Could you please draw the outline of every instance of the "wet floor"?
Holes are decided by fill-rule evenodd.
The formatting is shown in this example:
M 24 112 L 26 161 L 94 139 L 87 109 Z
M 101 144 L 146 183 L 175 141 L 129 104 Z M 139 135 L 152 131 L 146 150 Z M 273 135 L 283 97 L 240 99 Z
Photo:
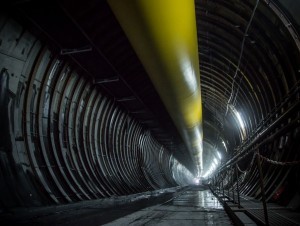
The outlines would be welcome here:
M 180 194 L 161 204 L 143 209 L 111 222 L 105 225 L 170 225 L 174 226 L 179 225 L 220 225 L 224 226 L 229 225 L 233 225 L 230 220 L 219 201 L 215 197 L 210 190 L 205 190 L 200 187 L 194 187 Z
M 0 221 L 1 226 L 10 225 L 8 226 L 17 225 L 29 226 L 36 225 L 51 226 L 55 225 L 64 226 L 76 226 L 87 225 L 91 226 L 106 225 L 170 225 L 174 226 L 179 225 L 220 225 L 224 226 L 228 225 L 232 225 L 230 220 L 220 203 L 210 190 L 204 187 L 196 186 L 198 187 L 188 187 L 171 192 L 165 192 L 148 195 L 137 200 L 132 199 L 130 202 L 109 207 L 97 202 L 87 205 L 79 203 L 76 208 L 71 208 L 57 209 L 55 212 L 43 211 L 38 214 L 23 215 L 13 214 L 1 220 Z

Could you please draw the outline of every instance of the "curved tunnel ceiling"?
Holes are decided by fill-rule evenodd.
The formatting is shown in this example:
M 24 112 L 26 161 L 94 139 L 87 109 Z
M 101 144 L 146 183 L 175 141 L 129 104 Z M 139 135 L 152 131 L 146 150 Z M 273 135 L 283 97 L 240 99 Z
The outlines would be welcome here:
M 272 113 L 280 107 L 287 97 L 296 99 L 293 95 L 299 84 L 300 63 L 299 44 L 297 32 L 299 27 L 294 18 L 278 1 L 241 1 L 231 0 L 205 1 L 195 0 L 197 23 L 203 109 L 204 142 L 206 147 L 212 151 L 219 150 L 224 158 L 231 156 L 235 148 L 261 128 L 268 117 L 273 117 Z M 92 51 L 69 56 L 82 71 L 93 80 L 94 84 L 118 102 L 135 118 L 152 131 L 153 135 L 173 153 L 176 158 L 192 171 L 194 170 L 185 146 L 139 60 L 106 2 L 98 1 L 89 1 L 87 5 L 79 1 L 64 0 L 59 3 L 44 4 L 35 1 L 25 2 L 17 2 L 12 6 L 18 9 L 17 13 L 13 12 L 14 17 L 26 24 L 38 35 L 52 45 L 53 49 L 59 51 L 72 48 L 91 47 Z M 212 155 L 208 155 L 205 161 L 212 162 Z M 239 115 L 244 125 L 243 133 L 239 120 Z
M 196 13 L 197 17 L 202 93 L 204 112 L 204 137 L 214 143 L 225 153 L 227 148 L 223 148 L 222 141 L 228 143 L 230 152 L 239 145 L 243 140 L 252 136 L 268 116 L 290 95 L 295 91 L 299 83 L 299 42 L 296 30 L 284 16 L 282 11 L 272 2 L 268 1 L 196 1 Z M 235 133 L 243 127 L 245 135 L 242 139 L 242 131 Z M 240 115 L 243 125 L 238 121 Z

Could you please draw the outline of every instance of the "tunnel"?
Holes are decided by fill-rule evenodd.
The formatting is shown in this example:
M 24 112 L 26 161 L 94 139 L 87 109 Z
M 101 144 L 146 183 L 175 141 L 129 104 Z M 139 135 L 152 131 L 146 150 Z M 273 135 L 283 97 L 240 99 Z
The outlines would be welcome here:
M 1 3 L 0 30 L 0 225 L 7 225 L 127 225 L 131 224 L 192 225 L 300 225 L 300 35 L 300 0 L 85 0 L 56 0 L 52 1 L 12 0 Z M 150 211 L 157 205 L 161 207 L 152 218 L 137 218 L 144 207 Z M 170 217 L 170 211 L 176 216 L 177 208 L 192 210 L 191 214 L 179 219 Z M 191 219 L 194 213 L 197 217 L 207 214 L 205 218 Z M 188 92 L 186 87 L 192 87 L 193 92 Z M 137 220 L 129 223 L 124 218 Z M 215 207 L 210 207 L 212 201 Z

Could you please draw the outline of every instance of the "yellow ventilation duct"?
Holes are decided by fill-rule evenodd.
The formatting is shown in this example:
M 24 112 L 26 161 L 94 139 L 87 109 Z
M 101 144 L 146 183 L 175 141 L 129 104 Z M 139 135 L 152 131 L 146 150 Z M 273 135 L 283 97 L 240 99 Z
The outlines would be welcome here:
M 197 167 L 196 177 L 200 177 L 202 170 L 202 141 L 203 137 L 202 128 L 202 113 L 199 66 L 196 23 L 194 0 L 108 0 L 109 4 L 131 43 L 151 79 L 181 135 Z

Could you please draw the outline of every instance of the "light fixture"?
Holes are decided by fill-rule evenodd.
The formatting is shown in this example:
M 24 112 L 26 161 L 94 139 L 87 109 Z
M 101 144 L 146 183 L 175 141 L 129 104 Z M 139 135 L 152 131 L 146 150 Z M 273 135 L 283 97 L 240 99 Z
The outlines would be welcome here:
M 194 178 L 194 184 L 198 185 L 200 182 L 200 178 Z
M 224 145 L 226 153 L 227 151 L 227 147 L 225 142 L 224 141 L 223 139 L 222 142 L 223 146 Z
M 237 122 L 241 131 L 241 136 L 242 140 L 245 140 L 246 136 L 246 129 L 243 118 L 240 112 L 239 112 L 235 109 L 233 105 L 230 105 L 230 107 L 236 120 L 237 120 Z

